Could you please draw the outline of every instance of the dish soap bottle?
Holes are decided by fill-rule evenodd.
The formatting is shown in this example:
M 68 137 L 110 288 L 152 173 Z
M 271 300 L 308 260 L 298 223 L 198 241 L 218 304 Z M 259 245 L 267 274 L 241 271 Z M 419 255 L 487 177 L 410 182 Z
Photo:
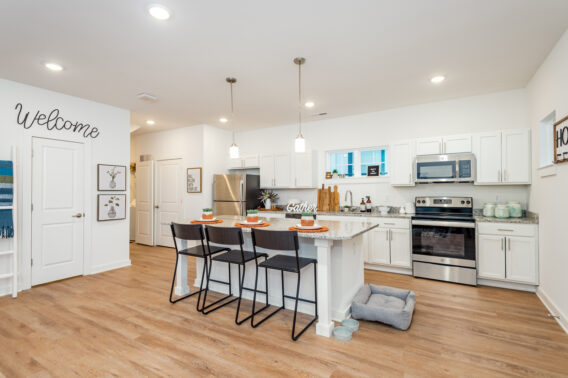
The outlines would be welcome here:
M 367 199 L 366 204 L 366 212 L 371 212 L 372 208 L 372 204 L 370 198 L 370 196 L 366 196 Z
M 360 210 L 361 212 L 365 212 L 366 210 L 366 204 L 364 198 L 362 198 L 361 201 L 360 206 Z

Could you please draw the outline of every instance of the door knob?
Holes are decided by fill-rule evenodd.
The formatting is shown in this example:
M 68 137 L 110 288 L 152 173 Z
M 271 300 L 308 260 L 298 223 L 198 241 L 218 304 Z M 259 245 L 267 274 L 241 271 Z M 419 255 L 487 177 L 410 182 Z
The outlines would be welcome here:
M 155 208 L 158 209 L 159 209 L 159 205 L 155 205 Z
M 71 216 L 77 218 L 81 218 L 82 217 L 82 213 L 76 213 L 78 214 Z

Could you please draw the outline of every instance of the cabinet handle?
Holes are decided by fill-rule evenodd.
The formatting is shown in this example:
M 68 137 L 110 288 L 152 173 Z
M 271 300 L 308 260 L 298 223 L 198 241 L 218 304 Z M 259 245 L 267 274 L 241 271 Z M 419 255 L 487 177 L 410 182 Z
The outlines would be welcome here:
M 388 223 L 386 222 L 383 224 L 388 225 L 395 225 L 395 223 Z
M 498 182 L 501 182 L 501 170 L 498 169 Z
M 505 182 L 509 181 L 507 179 L 507 171 L 508 170 L 504 169 L 503 174 L 503 181 Z
M 386 237 L 386 241 L 389 241 L 389 235 L 390 229 L 387 229 Z
M 443 153 L 446 153 L 446 142 L 443 142 Z
M 498 229 L 498 231 L 503 232 L 514 232 L 514 230 L 512 229 Z
M 506 238 L 501 238 L 501 249 L 503 252 L 504 248 L 504 239 Z
M 392 241 L 392 231 L 393 230 L 389 229 L 389 241 Z
M 509 251 L 511 251 L 511 245 L 510 238 L 507 238 L 507 240 L 506 244 L 508 248 Z

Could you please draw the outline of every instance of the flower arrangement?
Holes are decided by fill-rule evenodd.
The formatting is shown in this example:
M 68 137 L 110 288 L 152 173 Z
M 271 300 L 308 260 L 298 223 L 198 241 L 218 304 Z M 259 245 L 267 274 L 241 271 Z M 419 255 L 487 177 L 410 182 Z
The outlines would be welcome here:
M 109 207 L 108 214 L 108 218 L 112 218 L 116 217 L 116 213 L 115 206 L 120 208 L 120 201 L 119 197 L 115 196 L 111 196 L 107 202 L 108 203 L 104 204 L 105 207 Z
M 114 189 L 116 187 L 116 183 L 115 179 L 120 173 L 120 171 L 116 168 L 118 167 L 114 167 L 112 168 L 106 172 L 111 178 L 111 180 L 109 184 L 110 188 Z
M 266 209 L 270 209 L 271 207 L 272 201 L 276 201 L 279 197 L 278 194 L 274 193 L 273 191 L 265 190 L 260 192 L 260 196 L 257 198 L 260 200 L 264 203 Z

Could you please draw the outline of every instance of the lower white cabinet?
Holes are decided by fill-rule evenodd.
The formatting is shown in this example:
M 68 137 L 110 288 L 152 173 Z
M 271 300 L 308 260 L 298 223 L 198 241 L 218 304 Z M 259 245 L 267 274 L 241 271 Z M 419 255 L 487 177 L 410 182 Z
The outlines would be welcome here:
M 370 231 L 367 242 L 368 256 L 365 262 L 375 264 L 387 265 L 406 268 L 411 268 L 411 238 L 409 221 L 405 219 L 384 219 L 378 218 L 379 227 Z
M 367 245 L 367 250 L 368 250 L 366 262 L 380 264 L 390 264 L 390 246 L 389 233 L 390 229 L 386 228 L 376 228 L 368 232 Z
M 390 264 L 396 266 L 407 267 L 411 267 L 411 244 L 410 239 L 411 237 L 410 230 L 406 229 L 397 229 L 393 228 L 389 229 L 390 233 Z
M 479 223 L 478 228 L 478 277 L 482 278 L 508 281 L 534 285 L 538 284 L 538 225 L 495 223 Z

